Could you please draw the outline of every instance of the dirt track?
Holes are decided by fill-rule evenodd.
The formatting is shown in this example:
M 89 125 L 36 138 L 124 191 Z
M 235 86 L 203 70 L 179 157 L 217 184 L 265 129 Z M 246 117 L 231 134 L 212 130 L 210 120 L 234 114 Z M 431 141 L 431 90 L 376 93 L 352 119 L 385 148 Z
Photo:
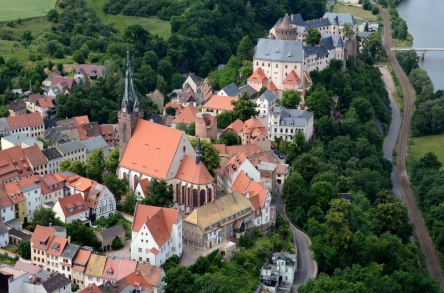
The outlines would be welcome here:
M 398 154 L 396 168 L 401 188 L 403 194 L 408 208 L 411 221 L 415 227 L 415 233 L 419 242 L 420 248 L 425 258 L 426 265 L 430 275 L 436 279 L 444 290 L 444 278 L 439 264 L 437 255 L 430 237 L 426 228 L 420 211 L 415 202 L 410 186 L 405 165 L 405 161 L 407 150 L 407 145 L 412 114 L 412 95 L 410 91 L 410 86 L 409 81 L 399 64 L 394 54 L 390 49 L 392 44 L 390 21 L 385 11 L 380 8 L 380 12 L 384 23 L 384 42 L 389 60 L 393 67 L 400 81 L 402 87 L 404 98 L 404 115 L 398 139 L 397 154 Z

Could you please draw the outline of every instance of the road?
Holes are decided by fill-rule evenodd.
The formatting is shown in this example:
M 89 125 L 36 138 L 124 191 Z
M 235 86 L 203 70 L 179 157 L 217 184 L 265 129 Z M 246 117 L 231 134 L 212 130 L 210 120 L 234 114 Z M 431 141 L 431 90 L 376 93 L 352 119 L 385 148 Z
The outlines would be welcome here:
M 424 256 L 427 268 L 431 276 L 437 280 L 442 288 L 444 288 L 444 280 L 442 272 L 440 268 L 436 252 L 423 220 L 419 209 L 416 204 L 410 187 L 405 164 L 405 160 L 407 153 L 407 145 L 412 114 L 412 97 L 409 80 L 403 71 L 394 55 L 393 51 L 387 48 L 392 48 L 391 28 L 389 19 L 386 13 L 383 9 L 379 8 L 384 24 L 384 43 L 388 58 L 394 69 L 400 81 L 402 87 L 404 98 L 404 115 L 398 139 L 397 152 L 396 169 L 402 193 L 409 211 L 410 220 L 415 226 L 415 233 L 421 250 Z
M 329 11 L 331 6 L 335 3 L 335 0 L 328 0 L 326 4 L 326 9 L 327 13 Z
M 295 246 L 296 246 L 297 250 L 298 259 L 297 264 L 297 270 L 294 277 L 293 286 L 293 292 L 297 292 L 297 288 L 301 285 L 305 284 L 310 278 L 316 277 L 317 273 L 317 265 L 313 259 L 311 250 L 309 248 L 311 242 L 309 238 L 306 234 L 290 224 L 290 227 L 293 234 Z M 276 203 L 279 215 L 284 218 L 288 220 L 285 213 L 285 204 L 279 193 L 277 196 L 277 201 Z

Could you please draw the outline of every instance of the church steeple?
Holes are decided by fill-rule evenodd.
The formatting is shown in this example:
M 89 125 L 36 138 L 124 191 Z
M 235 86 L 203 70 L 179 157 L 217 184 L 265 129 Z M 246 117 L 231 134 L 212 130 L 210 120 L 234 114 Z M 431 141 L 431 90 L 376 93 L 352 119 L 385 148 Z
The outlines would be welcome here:
M 127 62 L 125 80 L 125 91 L 123 97 L 122 102 L 120 106 L 120 110 L 129 114 L 136 113 L 140 111 L 143 111 L 142 106 L 138 100 L 134 87 L 134 85 L 132 77 L 132 71 L 130 63 L 129 51 L 127 51 Z
M 201 146 L 200 139 L 199 136 L 197 142 L 196 159 L 196 165 L 198 165 L 202 160 L 202 151 Z

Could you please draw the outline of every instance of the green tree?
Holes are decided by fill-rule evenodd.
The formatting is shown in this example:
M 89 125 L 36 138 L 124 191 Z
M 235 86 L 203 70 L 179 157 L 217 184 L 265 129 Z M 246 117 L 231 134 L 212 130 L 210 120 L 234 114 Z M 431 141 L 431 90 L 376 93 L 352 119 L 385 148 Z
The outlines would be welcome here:
M 105 162 L 102 149 L 96 148 L 91 153 L 88 158 L 86 166 L 86 172 L 87 176 L 86 177 L 97 182 L 102 183 L 102 173 L 105 167 Z
M 438 160 L 438 158 L 434 153 L 430 152 L 427 152 L 419 161 L 419 168 L 428 168 L 436 170 L 438 170 L 442 167 L 442 163 Z
M 350 229 L 349 219 L 351 212 L 353 208 L 346 200 L 342 199 L 335 199 L 331 201 L 331 205 L 337 205 L 338 209 L 331 208 L 327 213 L 326 217 L 328 230 L 327 229 L 326 237 L 328 245 L 329 245 L 339 250 L 348 248 L 351 242 L 353 235 Z
M 23 41 L 25 41 L 29 42 L 33 40 L 33 37 L 31 31 L 27 30 L 23 31 L 23 32 L 21 36 L 21 40 Z
M 210 265 L 210 263 L 207 257 L 201 256 L 199 256 L 194 264 L 191 266 L 190 267 L 191 272 L 195 274 L 202 275 L 209 271 Z
M 245 60 L 251 61 L 253 56 L 253 51 L 254 47 L 253 44 L 248 36 L 249 35 L 245 35 L 241 40 L 237 49 L 237 57 L 241 62 Z
M 282 98 L 279 101 L 279 105 L 280 105 L 288 109 L 295 109 L 298 107 L 301 100 L 301 98 L 299 94 L 296 90 L 290 90 L 292 89 L 288 90 L 284 90 L 282 94 Z
M 82 52 L 83 51 L 77 50 L 75 52 L 74 50 L 72 57 L 74 61 L 80 64 L 86 63 L 85 62 L 85 58 Z
M 172 107 L 167 107 L 165 111 L 166 114 L 171 116 L 175 116 L 176 114 L 176 110 Z
M 306 99 L 305 104 L 309 107 L 310 111 L 314 111 L 316 118 L 320 118 L 323 116 L 330 116 L 330 112 L 333 107 L 334 103 L 333 99 L 329 94 L 324 87 L 319 87 L 321 88 L 317 88 L 312 92 L 309 95 Z
M 18 247 L 17 252 L 23 259 L 30 260 L 31 258 L 31 247 L 30 240 L 24 240 L 22 241 L 21 241 Z
M 86 171 L 86 167 L 82 162 L 78 161 L 63 161 L 59 163 L 60 170 L 61 172 L 65 171 L 69 171 L 83 177 L 87 177 Z
M 353 38 L 355 33 L 351 24 L 347 23 L 345 23 L 342 30 L 345 40 L 348 40 Z
M 47 14 L 46 16 L 47 20 L 53 22 L 57 22 L 59 19 L 59 14 L 56 9 L 51 9 Z
M 240 96 L 237 101 L 231 101 L 231 103 L 234 107 L 233 111 L 233 115 L 235 119 L 239 119 L 243 121 L 245 121 L 253 117 L 256 117 L 259 113 L 259 112 L 255 110 L 256 105 L 250 100 L 249 93 L 247 92 L 243 92 Z
M 71 237 L 71 241 L 76 244 L 81 246 L 85 246 L 97 247 L 100 243 L 97 241 L 96 236 L 93 229 L 84 225 L 78 221 L 72 221 L 72 222 L 66 225 L 67 236 L 68 235 Z
M 123 195 L 127 193 L 129 184 L 127 179 L 125 178 L 119 179 L 115 173 L 110 173 L 110 174 L 103 176 L 103 183 L 111 192 L 114 196 L 116 200 L 116 201 L 120 201 Z
M 163 279 L 162 279 L 165 284 L 166 282 L 165 288 L 164 286 L 165 293 L 193 293 L 195 292 L 194 288 L 195 278 L 191 271 L 182 266 L 178 266 L 173 268 L 168 271 Z
M 222 133 L 218 140 L 220 142 L 218 143 L 224 144 L 228 146 L 237 145 L 238 143 L 238 135 L 235 134 L 231 132 L 226 132 Z
M 383 232 L 388 232 L 399 237 L 405 242 L 407 242 L 413 231 L 412 226 L 409 222 L 408 211 L 406 206 L 402 204 L 401 200 L 397 200 L 390 203 L 382 203 L 377 205 L 376 210 L 376 217 L 378 220 Z
M 105 163 L 106 170 L 111 174 L 116 174 L 119 162 L 119 147 L 116 147 L 108 153 L 108 157 Z
M 363 41 L 364 51 L 365 52 L 369 54 L 370 54 L 373 59 L 380 57 L 384 49 L 383 48 L 382 44 L 381 35 L 377 33 L 371 33 L 368 38 Z
M 183 123 L 180 123 L 176 124 L 176 129 L 181 130 L 179 131 L 187 132 L 187 124 Z
M 329 207 L 328 205 L 330 201 L 331 200 L 337 197 L 334 186 L 330 183 L 325 181 L 321 181 L 315 183 L 311 185 L 310 190 L 310 195 L 314 200 L 316 202 L 316 206 L 320 208 L 324 211 L 327 211 Z
M 412 69 L 420 68 L 419 67 L 419 57 L 415 50 L 411 50 L 409 51 L 399 51 L 395 54 L 398 61 L 401 66 L 406 74 L 407 75 L 409 75 Z
M 195 122 L 193 122 L 189 124 L 187 130 L 187 134 L 192 135 L 190 136 L 195 136 Z
M 124 212 L 128 214 L 134 214 L 136 204 L 138 203 L 138 200 L 134 191 L 130 191 L 126 196 L 123 201 L 122 205 L 119 208 Z
M 166 181 L 153 178 L 150 182 L 148 189 L 148 197 L 142 200 L 142 204 L 161 207 L 170 207 L 172 203 L 174 194 L 172 189 L 168 185 Z
M 118 236 L 116 236 L 113 240 L 111 246 L 111 247 L 113 250 L 117 250 L 123 248 L 124 245 L 123 245 L 120 237 Z
M 214 169 L 216 169 L 220 168 L 220 163 L 219 150 L 215 147 L 209 141 L 205 140 L 201 140 L 201 146 L 203 154 L 202 155 L 202 160 L 205 166 L 212 175 L 214 176 Z M 197 139 L 191 139 L 190 141 L 194 149 L 197 150 Z
M 37 225 L 44 226 L 49 226 L 50 222 L 52 224 L 59 224 L 60 222 L 61 221 L 56 218 L 56 216 L 55 212 L 51 209 L 47 208 L 39 208 L 41 209 L 37 209 L 34 213 L 34 218 L 31 225 L 32 230 L 34 230 Z
M 217 116 L 217 125 L 219 129 L 224 129 L 229 126 L 233 121 L 234 123 L 234 115 L 232 111 L 224 111 Z
M 315 46 L 318 45 L 321 39 L 321 34 L 317 29 L 313 28 L 308 30 L 308 34 L 306 38 L 306 43 L 309 45 Z

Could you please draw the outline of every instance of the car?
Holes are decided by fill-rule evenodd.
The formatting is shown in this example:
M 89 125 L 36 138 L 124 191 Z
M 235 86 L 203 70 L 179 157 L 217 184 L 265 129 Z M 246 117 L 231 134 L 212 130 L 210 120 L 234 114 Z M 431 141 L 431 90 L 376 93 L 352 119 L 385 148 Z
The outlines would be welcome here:
M 277 150 L 274 151 L 275 154 L 279 154 L 279 151 Z
M 260 117 L 260 118 L 264 118 L 265 116 L 265 114 L 261 114 Z
M 269 147 L 273 150 L 275 150 L 277 148 L 273 145 L 272 145 Z
M 284 159 L 284 156 L 281 154 L 278 155 L 279 159 Z

